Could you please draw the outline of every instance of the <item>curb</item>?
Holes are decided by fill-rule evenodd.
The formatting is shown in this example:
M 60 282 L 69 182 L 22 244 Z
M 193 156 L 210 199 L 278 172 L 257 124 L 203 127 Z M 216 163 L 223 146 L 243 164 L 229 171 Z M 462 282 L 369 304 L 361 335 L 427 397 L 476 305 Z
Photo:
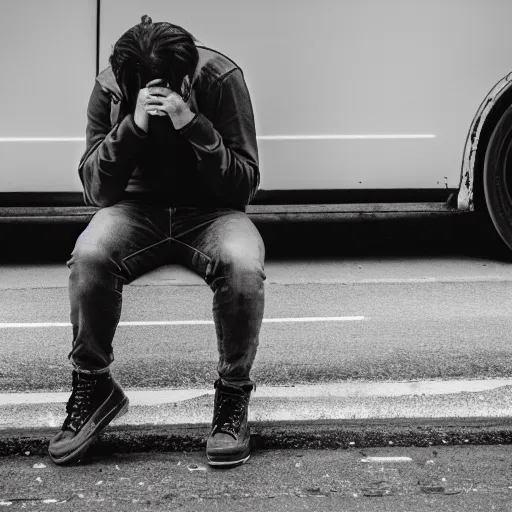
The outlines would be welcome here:
M 343 420 L 304 422 L 251 423 L 253 450 L 290 449 L 335 449 L 387 447 L 483 445 L 512 444 L 512 417 L 495 419 L 485 418 L 472 418 L 467 420 L 459 418 L 424 418 L 409 420 L 400 419 L 380 420 Z M 193 425 L 145 426 L 113 426 L 104 431 L 91 450 L 91 456 L 103 456 L 116 453 L 165 452 L 200 451 L 204 450 L 210 427 L 205 424 Z M 0 456 L 25 455 L 47 455 L 47 446 L 56 429 L 11 429 L 0 432 Z

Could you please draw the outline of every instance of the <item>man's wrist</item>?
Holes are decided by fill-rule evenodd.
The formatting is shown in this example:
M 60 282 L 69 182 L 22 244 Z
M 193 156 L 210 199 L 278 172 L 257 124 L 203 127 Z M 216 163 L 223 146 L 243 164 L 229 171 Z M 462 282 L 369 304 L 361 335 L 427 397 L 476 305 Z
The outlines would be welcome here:
M 149 118 L 148 114 L 144 114 L 137 111 L 136 111 L 134 115 L 134 124 L 141 130 L 145 133 L 149 132 L 148 131 L 149 123 Z
M 180 130 L 192 121 L 196 115 L 196 114 L 189 109 L 187 109 L 179 114 L 171 116 L 171 120 L 175 129 Z

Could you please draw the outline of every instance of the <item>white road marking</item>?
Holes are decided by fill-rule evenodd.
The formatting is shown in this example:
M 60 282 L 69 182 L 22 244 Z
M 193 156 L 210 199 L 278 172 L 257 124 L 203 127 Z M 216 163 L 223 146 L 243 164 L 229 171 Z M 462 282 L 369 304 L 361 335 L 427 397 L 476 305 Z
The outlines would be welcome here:
M 188 470 L 192 472 L 195 471 L 206 471 L 207 469 L 205 466 L 194 464 L 187 466 Z
M 20 142 L 24 143 L 25 142 L 85 142 L 85 137 L 0 137 L 0 142 Z
M 394 457 L 369 457 L 362 459 L 361 458 L 361 462 L 409 462 L 413 460 L 409 457 L 404 457 L 396 456 Z
M 348 316 L 346 317 L 310 317 L 288 318 L 271 318 L 263 319 L 263 323 L 270 323 L 293 322 L 325 322 L 348 321 L 360 321 L 366 318 L 363 316 Z
M 436 396 L 461 393 L 474 393 L 492 390 L 507 386 L 512 386 L 512 379 L 484 379 L 480 380 L 424 381 L 410 382 L 370 382 L 360 381 L 339 383 L 289 386 L 258 386 L 253 395 L 257 398 L 324 398 L 335 397 L 348 398 L 377 397 L 424 396 Z M 175 403 L 196 398 L 207 395 L 213 395 L 215 390 L 211 387 L 200 389 L 124 389 L 130 400 L 130 406 L 151 406 Z M 31 404 L 45 404 L 66 402 L 69 397 L 69 392 L 36 392 L 32 393 L 0 393 L 0 406 Z
M 435 139 L 437 135 L 431 134 L 345 134 L 317 134 L 315 135 L 273 135 L 259 136 L 257 140 L 270 140 L 274 141 L 289 140 L 370 140 L 393 139 Z
M 468 283 L 491 282 L 508 282 L 512 280 L 512 276 L 473 276 L 433 277 L 409 278 L 385 278 L 365 279 L 349 281 L 343 281 L 343 284 L 411 284 L 434 283 L 441 283 L 445 284 L 454 283 Z M 338 283 L 334 280 L 331 280 L 330 283 Z
M 206 389 L 184 389 L 180 390 L 174 389 L 146 390 L 129 390 L 124 390 L 130 399 L 130 406 L 145 405 L 158 405 L 179 402 L 192 399 L 201 396 L 214 393 L 214 390 Z M 38 392 L 34 393 L 6 393 L 0 394 L 0 405 L 16 405 L 39 404 L 62 403 L 67 401 L 70 395 L 70 392 L 59 392 L 49 393 Z
M 287 318 L 269 318 L 263 319 L 263 323 L 281 323 L 304 322 L 333 322 L 356 321 L 364 320 L 365 316 L 349 316 L 345 317 L 309 317 Z M 214 320 L 176 320 L 174 321 L 133 321 L 119 322 L 119 326 L 152 326 L 175 325 L 210 325 L 214 324 Z M 63 327 L 71 327 L 71 323 L 59 322 L 36 322 L 32 323 L 0 323 L 0 328 L 40 328 Z
M 69 323 L 1 323 L 0 328 L 34 328 L 55 327 L 69 327 L 72 325 Z
M 265 135 L 257 136 L 258 140 L 280 141 L 285 140 L 371 140 L 416 139 L 436 139 L 436 134 L 278 134 L 274 135 Z M 78 137 L 0 137 L 0 142 L 19 142 L 23 143 L 28 142 L 85 142 L 85 137 L 82 136 Z

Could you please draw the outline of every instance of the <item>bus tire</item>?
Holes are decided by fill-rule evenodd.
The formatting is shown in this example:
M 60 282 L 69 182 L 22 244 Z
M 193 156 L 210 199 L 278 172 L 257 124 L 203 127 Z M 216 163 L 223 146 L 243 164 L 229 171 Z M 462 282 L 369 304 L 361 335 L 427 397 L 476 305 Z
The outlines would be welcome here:
M 502 115 L 492 133 L 486 151 L 484 163 L 483 178 L 484 192 L 487 209 L 495 228 L 503 241 L 512 251 L 512 104 Z

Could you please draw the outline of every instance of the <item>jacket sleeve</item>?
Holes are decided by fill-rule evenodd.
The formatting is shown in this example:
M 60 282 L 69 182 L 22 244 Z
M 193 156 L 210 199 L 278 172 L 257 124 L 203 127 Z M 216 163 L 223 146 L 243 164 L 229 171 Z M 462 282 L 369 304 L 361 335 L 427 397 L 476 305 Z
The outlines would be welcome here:
M 198 158 L 199 171 L 215 195 L 228 203 L 243 207 L 252 201 L 259 187 L 260 179 L 256 134 L 253 111 L 250 96 L 241 70 L 236 68 L 223 78 L 211 95 L 215 105 L 211 120 L 201 113 L 197 114 L 190 123 L 181 128 L 180 133 L 190 141 Z
M 110 108 L 111 100 L 109 94 L 104 91 L 100 84 L 96 82 L 88 104 L 86 136 L 86 150 L 80 161 L 79 168 L 79 174 L 84 190 L 84 199 L 86 204 L 103 207 L 112 205 L 119 201 L 123 195 L 129 180 L 137 164 L 138 158 L 145 143 L 146 133 L 135 125 L 132 114 L 126 116 L 112 128 L 110 118 Z

